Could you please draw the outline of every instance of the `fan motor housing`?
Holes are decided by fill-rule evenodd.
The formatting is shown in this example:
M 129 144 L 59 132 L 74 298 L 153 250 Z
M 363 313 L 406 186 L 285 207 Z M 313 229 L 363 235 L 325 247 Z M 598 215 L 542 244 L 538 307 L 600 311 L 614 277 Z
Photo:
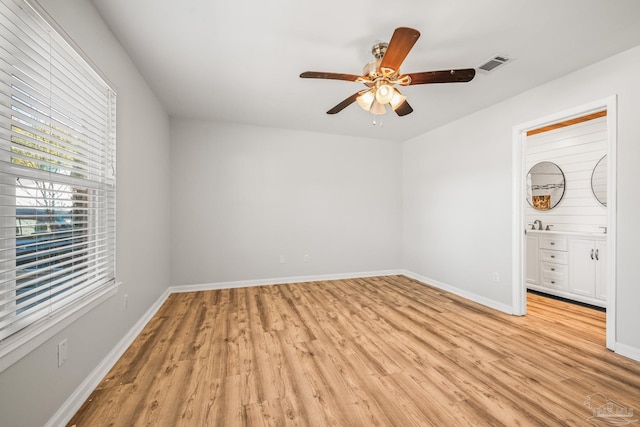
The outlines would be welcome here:
M 385 54 L 388 47 L 388 42 L 379 42 L 374 44 L 371 50 L 372 54 L 376 60 L 369 63 L 363 68 L 363 76 L 369 76 L 370 79 L 374 80 L 382 76 L 379 72 L 379 68 L 381 61 Z
M 375 44 L 372 48 L 371 52 L 374 57 L 378 60 L 381 60 L 385 53 L 387 49 L 389 44 L 386 42 L 380 42 Z
M 377 78 L 381 76 L 378 72 L 379 67 L 381 60 L 379 59 L 380 60 L 373 61 L 367 64 L 363 69 L 363 76 L 369 76 L 370 80 L 374 80 Z

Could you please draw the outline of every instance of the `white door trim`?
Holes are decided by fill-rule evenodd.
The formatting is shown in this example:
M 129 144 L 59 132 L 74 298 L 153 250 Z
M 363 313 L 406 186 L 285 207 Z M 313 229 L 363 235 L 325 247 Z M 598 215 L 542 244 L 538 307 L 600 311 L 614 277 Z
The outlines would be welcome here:
M 608 171 L 607 206 L 607 252 L 608 257 L 607 274 L 606 347 L 615 352 L 616 334 L 616 269 L 617 227 L 616 220 L 617 204 L 616 183 L 617 169 L 617 96 L 613 95 L 609 97 L 514 126 L 512 135 L 513 143 L 513 154 L 512 158 L 513 168 L 513 184 L 512 195 L 513 199 L 512 230 L 513 265 L 512 278 L 512 310 L 514 315 L 526 315 L 526 285 L 525 268 L 526 247 L 525 242 L 524 206 L 525 182 L 524 177 L 526 132 L 531 130 L 600 110 L 606 109 L 608 139 L 607 152 Z

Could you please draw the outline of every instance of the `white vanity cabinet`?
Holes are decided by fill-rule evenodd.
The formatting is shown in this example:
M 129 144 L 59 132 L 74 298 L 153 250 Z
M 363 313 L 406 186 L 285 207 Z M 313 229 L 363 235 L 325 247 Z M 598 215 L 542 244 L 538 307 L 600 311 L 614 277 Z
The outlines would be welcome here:
M 527 234 L 526 239 L 526 245 L 527 243 L 526 252 L 526 278 L 527 284 L 532 285 L 538 285 L 539 281 L 539 277 L 538 256 L 538 235 Z
M 607 242 L 606 240 L 596 240 L 596 250 L 598 255 L 595 272 L 595 298 L 599 300 L 603 301 L 603 307 L 606 307 L 608 271 Z
M 594 298 L 602 301 L 606 301 L 606 241 L 601 239 L 574 238 L 570 240 L 569 258 L 570 271 L 569 292 L 589 298 Z
M 598 306 L 606 307 L 607 277 L 606 264 L 606 235 L 549 231 L 527 230 L 527 288 Z
M 567 279 L 568 273 L 567 265 L 568 261 L 567 244 L 567 238 L 555 235 L 543 235 L 539 237 L 539 267 L 540 285 L 545 287 L 562 291 L 566 291 L 568 287 Z

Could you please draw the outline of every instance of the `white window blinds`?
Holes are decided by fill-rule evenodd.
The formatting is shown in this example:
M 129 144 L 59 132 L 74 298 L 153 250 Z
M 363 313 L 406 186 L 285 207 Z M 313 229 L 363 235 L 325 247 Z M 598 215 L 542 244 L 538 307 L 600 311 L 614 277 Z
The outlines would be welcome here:
M 115 94 L 90 66 L 23 0 L 0 0 L 0 333 L 0 341 L 36 323 L 41 324 L 56 315 L 75 307 L 115 282 Z

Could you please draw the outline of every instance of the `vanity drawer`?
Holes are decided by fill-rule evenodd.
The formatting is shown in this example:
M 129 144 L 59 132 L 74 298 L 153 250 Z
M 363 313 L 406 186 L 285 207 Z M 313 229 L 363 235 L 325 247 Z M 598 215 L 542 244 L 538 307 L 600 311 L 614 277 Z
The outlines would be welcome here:
M 541 249 L 540 252 L 542 262 L 547 262 L 563 264 L 567 264 L 568 256 L 567 252 L 563 251 L 552 250 L 546 249 Z
M 541 281 L 543 285 L 548 287 L 552 287 L 556 289 L 565 289 L 568 282 L 568 267 L 565 265 L 556 264 L 552 263 L 542 263 L 542 277 Z
M 559 264 L 548 262 L 541 263 L 543 276 L 550 277 L 563 277 L 567 276 L 568 272 L 568 265 Z
M 561 290 L 566 290 L 567 286 L 567 281 L 566 277 L 544 277 L 543 276 L 541 285 L 550 288 Z
M 568 246 L 567 239 L 568 238 L 549 236 L 540 236 L 539 239 L 539 247 L 542 249 L 550 249 L 562 251 L 566 251 Z

